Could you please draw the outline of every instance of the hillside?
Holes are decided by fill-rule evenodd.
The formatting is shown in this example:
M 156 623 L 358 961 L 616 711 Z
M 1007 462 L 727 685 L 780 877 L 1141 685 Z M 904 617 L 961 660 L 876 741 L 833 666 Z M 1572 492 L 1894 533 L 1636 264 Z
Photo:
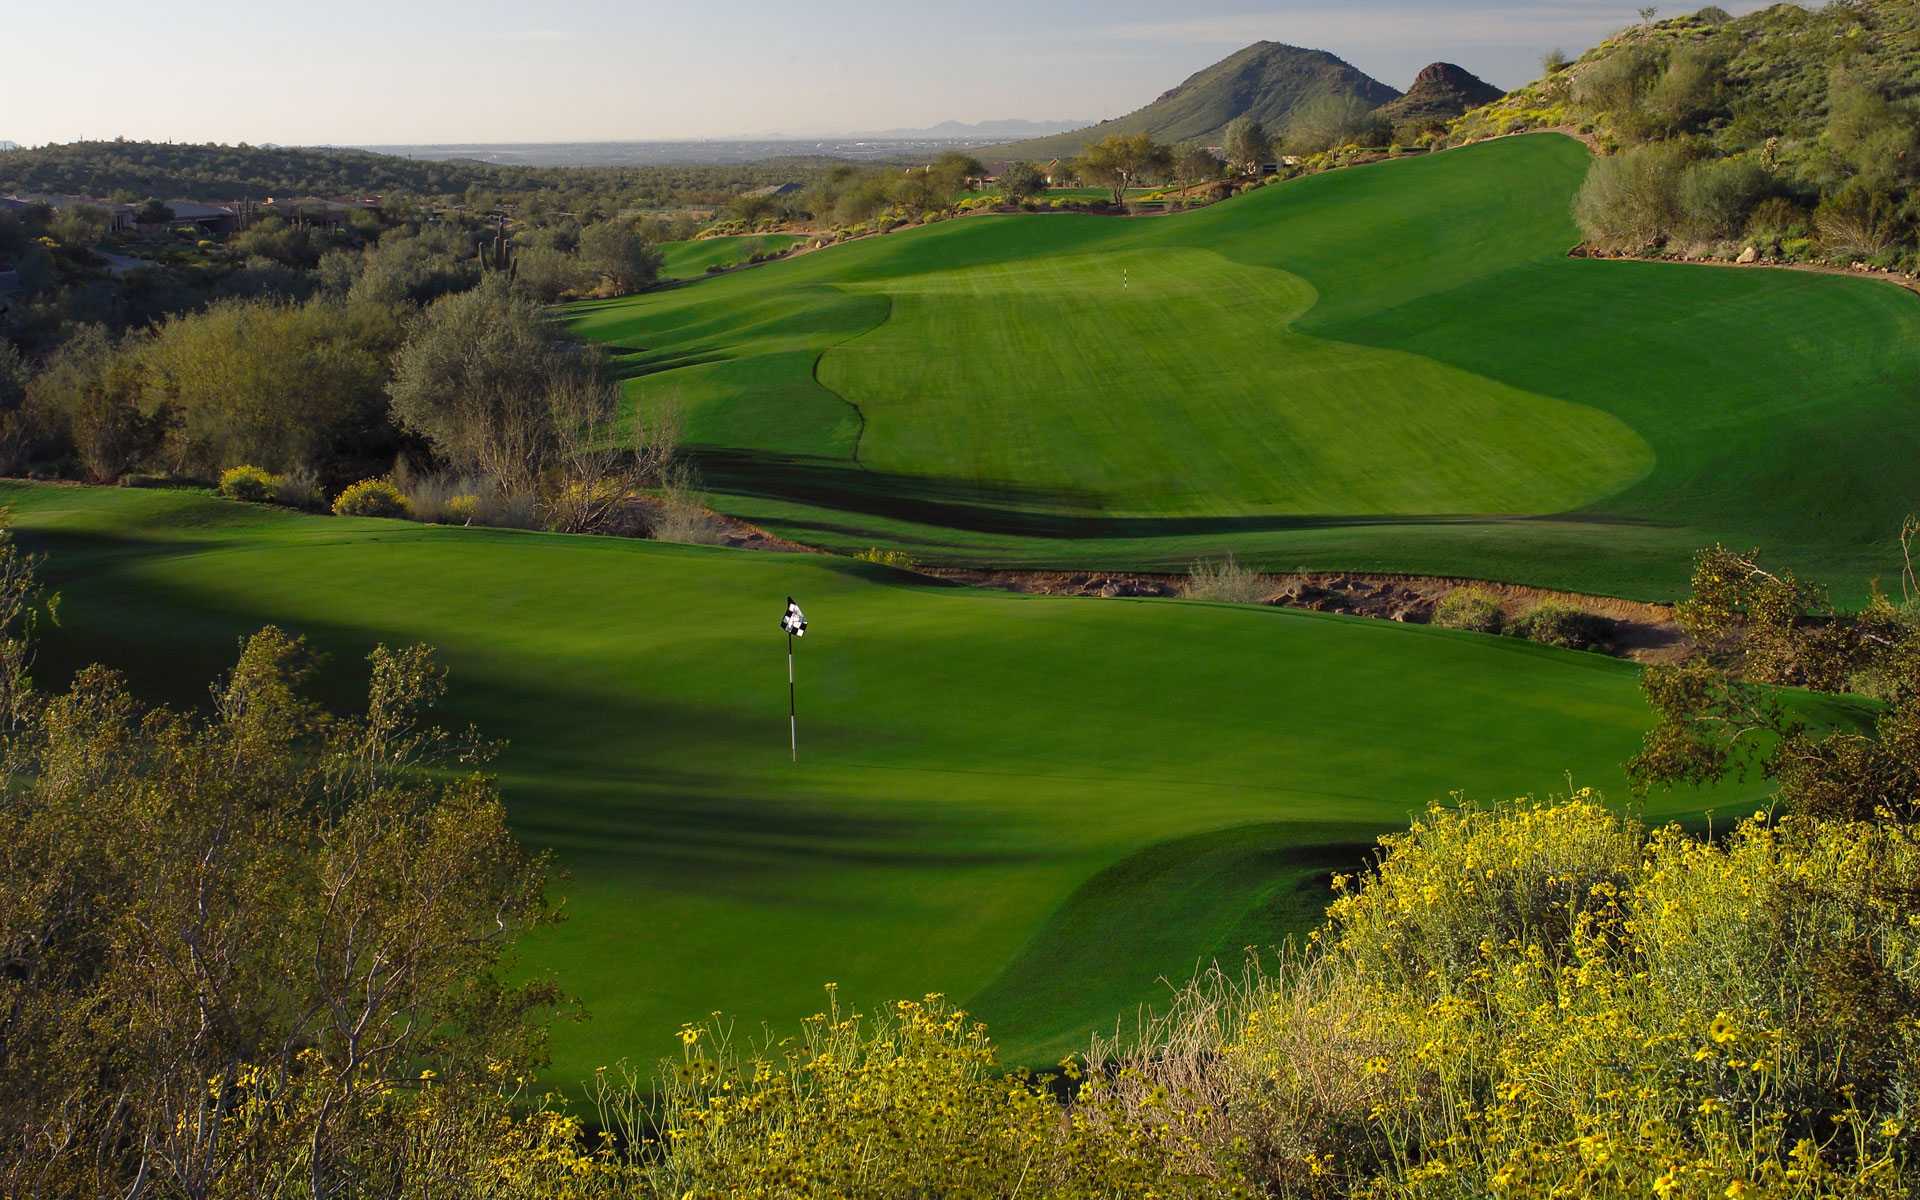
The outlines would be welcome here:
M 1406 93 L 1382 106 L 1378 112 L 1404 141 L 1432 129 L 1444 129 L 1447 123 L 1475 109 L 1500 99 L 1506 93 L 1459 66 L 1449 63 L 1434 63 L 1422 70 Z
M 1576 126 L 1592 133 L 1604 155 L 1579 206 L 1584 234 L 1600 249 L 1633 253 L 1655 250 L 1732 258 L 1751 246 L 1759 257 L 1920 270 L 1920 8 L 1906 0 L 1858 0 L 1809 9 L 1781 3 L 1736 19 L 1717 8 L 1628 28 L 1566 66 L 1455 123 L 1448 136 L 1455 143 L 1528 128 Z
M 470 191 L 495 194 L 552 190 L 567 193 L 607 193 L 637 204 L 662 204 L 675 200 L 718 203 L 747 188 L 810 178 L 828 165 L 825 159 L 780 160 L 755 164 L 576 168 L 503 167 L 474 161 L 420 160 L 357 150 L 117 141 L 50 144 L 32 149 L 0 151 L 0 192 L 149 197 L 212 203 L 273 196 L 383 195 L 399 191 L 426 197 L 465 197 Z
M 1327 95 L 1355 95 L 1373 107 L 1398 99 L 1400 93 L 1326 52 L 1261 41 L 1201 71 L 1139 111 L 1082 130 L 981 150 L 982 156 L 1045 161 L 1077 155 L 1087 143 L 1115 134 L 1148 133 L 1162 142 L 1219 144 L 1227 124 L 1239 116 L 1251 116 L 1273 131 L 1284 130 L 1297 110 Z
M 975 566 L 1177 571 L 1224 551 L 1267 570 L 1361 570 L 1488 578 L 1644 599 L 1669 599 L 1684 587 L 1696 549 L 1716 542 L 1761 547 L 1856 598 L 1899 566 L 1894 539 L 1920 485 L 1913 432 L 1920 399 L 1920 301 L 1888 284 L 1816 275 L 1568 258 L 1580 235 L 1569 212 L 1593 159 L 1575 139 L 1537 135 L 1289 180 L 1189 214 L 1139 221 L 1064 214 L 968 218 L 870 239 L 664 292 L 570 309 L 577 330 L 618 347 L 635 404 L 677 396 L 717 507 L 805 543 L 846 551 L 893 545 L 923 561 Z
M 1015 1062 L 1050 1063 L 1214 954 L 1229 962 L 1319 919 L 1328 869 L 1353 867 L 1411 811 L 1462 786 L 1492 798 L 1564 788 L 1566 774 L 1624 797 L 1620 766 L 1650 722 L 1633 664 L 1496 638 L 1273 609 L 1175 602 L 1054 599 L 958 588 L 844 559 L 292 514 L 173 491 L 0 485 L 23 543 L 47 559 L 61 617 L 38 647 L 35 678 L 57 689 L 80 664 L 99 661 L 123 672 L 140 695 L 189 707 L 206 703 L 205 681 L 230 667 L 237 638 L 271 622 L 326 653 L 318 696 L 339 708 L 365 688 L 365 656 L 375 644 L 431 643 L 451 675 L 443 721 L 507 739 L 497 770 L 516 833 L 531 847 L 552 847 L 572 878 L 561 890 L 570 919 L 526 948 L 530 971 L 553 971 L 593 1019 L 554 1028 L 557 1084 L 625 1057 L 643 1066 L 673 1048 L 674 1029 L 724 1008 L 753 1030 L 816 1012 L 825 983 L 859 1006 L 941 990 L 993 1024 Z M 799 762 L 789 762 L 784 644 L 771 619 L 787 594 L 800 599 L 813 625 L 798 651 Z M 1661 793 L 1649 802 L 1656 815 L 1744 807 L 1767 789 L 1760 781 L 1719 794 Z

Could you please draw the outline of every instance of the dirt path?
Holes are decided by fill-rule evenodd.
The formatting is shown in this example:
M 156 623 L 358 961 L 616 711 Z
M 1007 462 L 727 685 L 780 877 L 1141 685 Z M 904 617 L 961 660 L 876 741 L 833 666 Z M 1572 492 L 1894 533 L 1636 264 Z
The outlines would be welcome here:
M 1450 578 L 1344 572 L 1308 573 L 1263 577 L 1269 586 L 1265 604 L 1417 624 L 1429 623 L 1437 603 L 1456 588 L 1470 587 L 1495 596 L 1509 620 L 1550 599 L 1606 619 L 1612 628 L 1601 647 L 1609 653 L 1641 662 L 1673 661 L 1685 656 L 1690 644 L 1666 606 L 1515 585 Z M 921 573 L 963 584 L 1031 594 L 1112 597 L 1181 595 L 1185 576 L 1095 571 L 1067 572 L 994 571 L 922 566 Z

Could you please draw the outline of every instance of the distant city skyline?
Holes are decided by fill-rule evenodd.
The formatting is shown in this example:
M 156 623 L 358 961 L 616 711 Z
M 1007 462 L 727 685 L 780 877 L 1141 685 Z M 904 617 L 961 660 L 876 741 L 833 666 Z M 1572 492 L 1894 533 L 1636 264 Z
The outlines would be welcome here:
M 1399 89 L 1430 61 L 1452 61 L 1506 89 L 1537 77 L 1539 55 L 1555 46 L 1575 54 L 1636 19 L 1632 0 L 1313 0 L 1260 4 L 1239 0 L 1194 0 L 1176 9 L 1158 0 L 979 0 L 962 10 L 838 0 L 802 5 L 751 0 L 715 7 L 612 0 L 552 0 L 536 9 L 499 2 L 338 0 L 319 10 L 255 9 L 213 24 L 161 21 L 132 0 L 101 0 L 88 9 L 90 28 L 127 35 L 90 37 L 83 55 L 20 55 L 10 65 L 13 102 L 0 112 L 0 138 L 29 145 L 86 138 L 308 144 L 567 142 L 822 135 L 978 121 L 1100 119 L 1135 110 L 1198 70 L 1257 40 L 1280 41 L 1327 51 Z M 8 14 L 10 40 L 21 46 L 70 44 L 72 14 L 41 4 Z M 1765 6 L 1749 0 L 1721 5 L 1737 15 Z

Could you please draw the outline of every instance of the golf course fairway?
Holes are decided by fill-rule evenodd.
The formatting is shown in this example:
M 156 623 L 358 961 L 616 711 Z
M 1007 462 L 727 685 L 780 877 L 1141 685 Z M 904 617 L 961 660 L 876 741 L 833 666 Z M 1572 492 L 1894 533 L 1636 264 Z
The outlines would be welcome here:
M 4 484 L 4 501 L 62 603 L 35 665 L 44 687 L 61 687 L 82 662 L 108 663 L 148 699 L 199 706 L 246 634 L 272 622 L 328 653 L 318 690 L 335 707 L 355 704 L 374 644 L 431 643 L 451 677 L 442 722 L 511 740 L 496 763 L 516 830 L 527 846 L 557 851 L 569 921 L 529 946 L 530 968 L 554 973 L 592 1018 L 555 1029 L 555 1082 L 575 1081 L 600 1064 L 667 1054 L 678 1025 L 725 1010 L 748 1032 L 817 1011 L 828 982 L 859 1006 L 940 990 L 972 1005 L 1016 1062 L 1050 1062 L 1216 955 L 1229 963 L 1318 919 L 1329 870 L 1359 866 L 1371 842 L 1435 798 L 1546 795 L 1575 783 L 1628 799 L 1620 768 L 1649 723 L 1632 664 L 1505 639 L 1292 611 L 1183 602 L 1036 598 L 959 588 L 845 559 L 293 514 L 184 492 Z M 797 648 L 800 761 L 789 762 L 782 605 L 793 595 L 813 625 Z M 1650 815 L 1744 810 L 1766 783 L 1713 793 L 1654 794 Z
M 1717 542 L 1761 549 L 1856 600 L 1897 567 L 1896 533 L 1920 485 L 1920 297 L 1884 283 L 1799 272 L 1568 258 L 1580 236 L 1569 213 L 1591 159 L 1577 140 L 1541 133 L 1275 183 L 1197 212 L 1131 219 L 1068 213 L 976 216 L 908 229 L 642 295 L 566 309 L 575 331 L 613 347 L 636 413 L 677 406 L 715 507 L 802 542 L 843 551 L 890 546 L 927 562 L 975 566 L 1177 570 L 1225 551 L 1265 570 L 1345 569 L 1489 578 L 1654 600 L 1681 594 L 1694 551 Z

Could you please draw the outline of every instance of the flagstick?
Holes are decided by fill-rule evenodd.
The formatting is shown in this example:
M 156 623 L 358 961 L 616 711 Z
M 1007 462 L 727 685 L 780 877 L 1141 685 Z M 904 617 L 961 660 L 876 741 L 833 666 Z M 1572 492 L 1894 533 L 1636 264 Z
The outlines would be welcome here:
M 793 636 L 790 632 L 788 636 L 789 646 L 790 724 L 791 754 L 792 761 L 797 763 L 797 711 L 795 701 L 793 655 Z

